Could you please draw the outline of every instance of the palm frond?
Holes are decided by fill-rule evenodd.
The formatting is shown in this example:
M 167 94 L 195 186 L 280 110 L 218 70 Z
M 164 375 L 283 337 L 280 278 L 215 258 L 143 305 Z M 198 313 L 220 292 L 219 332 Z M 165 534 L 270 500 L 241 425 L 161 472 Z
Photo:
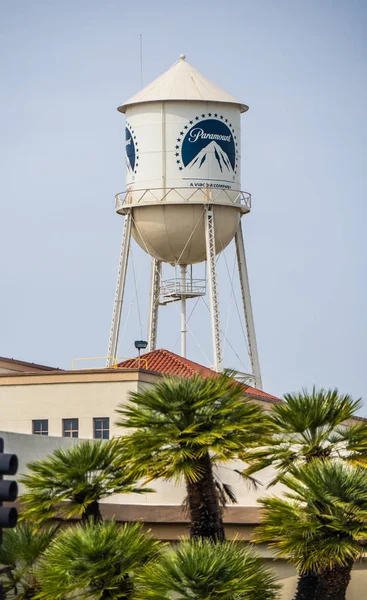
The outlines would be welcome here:
M 134 578 L 141 568 L 149 562 L 157 559 L 163 545 L 148 534 L 144 533 L 142 524 L 138 523 L 120 526 L 111 521 L 97 524 L 78 525 L 59 534 L 45 553 L 40 565 L 39 573 L 41 588 L 37 598 L 47 600 L 66 600 L 76 597 L 80 600 L 98 600 L 105 597 L 115 600 L 131 597 Z
M 16 528 L 5 530 L 3 534 L 3 540 L 0 546 L 0 572 L 4 590 L 7 598 L 16 597 L 20 599 L 33 597 L 39 587 L 38 578 L 38 567 L 40 559 L 54 538 L 59 528 L 55 525 L 47 528 L 38 529 L 36 525 L 28 521 L 24 521 L 17 524 Z
M 159 477 L 179 481 L 184 477 L 196 482 L 201 475 L 198 462 L 209 451 L 212 463 L 223 463 L 238 457 L 239 452 L 258 444 L 269 435 L 272 428 L 270 418 L 261 407 L 252 402 L 246 397 L 242 386 L 226 374 L 205 378 L 198 375 L 189 379 L 167 377 L 157 384 L 142 391 L 130 393 L 128 403 L 118 409 L 120 420 L 116 423 L 127 431 L 132 430 L 131 435 L 124 437 L 124 446 L 132 468 L 149 481 Z
M 367 470 L 360 468 L 353 468 L 342 462 L 336 463 L 318 460 L 298 468 L 294 467 L 291 472 L 283 477 L 281 481 L 288 489 L 284 498 L 268 497 L 259 501 L 263 508 L 262 525 L 256 530 L 256 542 L 269 542 L 277 556 L 285 557 L 296 565 L 300 571 L 318 571 L 338 565 L 345 567 L 364 553 L 364 541 L 367 537 Z
M 85 440 L 67 449 L 57 448 L 52 455 L 28 464 L 29 473 L 21 478 L 22 483 L 26 486 L 26 491 L 20 498 L 24 506 L 23 518 L 30 518 L 39 522 L 49 519 L 61 514 L 67 517 L 75 516 L 81 516 L 88 510 L 88 506 L 114 494 L 129 493 L 146 493 L 154 491 L 138 484 L 134 473 L 124 466 L 124 459 L 120 442 L 116 438 L 108 441 L 96 440 Z
M 182 542 L 177 549 L 171 548 L 162 554 L 158 563 L 145 567 L 137 578 L 134 599 L 139 600 L 170 600 L 174 598 L 178 600 L 233 600 L 241 598 L 252 600 L 273 600 L 278 597 L 278 586 L 272 573 L 266 570 L 261 559 L 255 554 L 251 548 L 245 547 L 236 542 L 227 542 L 220 544 L 213 544 L 207 541 Z
M 241 458 L 247 465 L 243 472 L 244 475 L 251 475 L 272 465 L 277 469 L 278 473 L 269 485 L 273 485 L 279 481 L 279 474 L 283 475 L 294 465 L 300 465 L 316 460 L 343 460 L 348 461 L 356 465 L 367 466 L 367 427 L 366 423 L 350 424 L 350 420 L 361 406 L 361 400 L 354 401 L 350 395 L 340 395 L 337 389 L 326 390 L 313 388 L 309 393 L 306 389 L 298 393 L 284 395 L 284 402 L 273 407 L 270 417 L 272 421 L 272 435 L 256 447 L 248 449 L 242 453 Z

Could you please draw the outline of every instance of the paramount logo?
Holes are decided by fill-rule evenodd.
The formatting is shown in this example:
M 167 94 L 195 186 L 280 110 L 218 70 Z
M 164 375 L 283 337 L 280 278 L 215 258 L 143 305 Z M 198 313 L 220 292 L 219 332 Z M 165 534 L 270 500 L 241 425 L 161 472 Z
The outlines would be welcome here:
M 191 128 L 185 127 L 188 131 L 185 135 L 182 131 L 179 136 L 184 135 L 181 146 L 176 146 L 176 150 L 182 150 L 174 154 L 176 162 L 180 171 L 184 169 L 193 178 L 220 180 L 226 179 L 231 181 L 235 179 L 237 159 L 236 140 L 235 131 L 228 119 L 223 116 L 219 118 L 208 118 L 203 114 L 203 121 L 195 117 L 196 122 L 190 121 Z M 176 141 L 181 142 L 181 136 Z
M 222 141 L 231 142 L 232 136 L 231 134 L 227 135 L 220 134 L 214 133 L 209 133 L 205 132 L 202 128 L 194 128 L 189 132 L 189 136 L 188 141 L 192 143 L 196 142 L 200 139 L 205 139 L 218 141 Z

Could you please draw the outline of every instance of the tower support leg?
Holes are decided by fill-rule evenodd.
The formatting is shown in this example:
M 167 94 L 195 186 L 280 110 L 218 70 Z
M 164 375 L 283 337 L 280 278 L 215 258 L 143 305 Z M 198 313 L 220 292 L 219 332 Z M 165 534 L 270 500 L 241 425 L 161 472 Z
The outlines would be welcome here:
M 257 345 L 252 307 L 250 292 L 249 282 L 242 229 L 240 220 L 238 229 L 235 236 L 235 240 L 237 260 L 242 298 L 244 311 L 248 343 L 249 356 L 251 364 L 252 374 L 254 375 L 257 389 L 262 389 L 262 383 L 259 359 Z
M 211 321 L 214 362 L 214 369 L 218 372 L 222 372 L 222 353 L 221 346 L 220 325 L 219 306 L 218 291 L 216 271 L 216 258 L 215 241 L 214 218 L 212 206 L 208 205 L 205 212 L 205 229 L 208 281 Z
M 130 247 L 131 237 L 132 215 L 131 210 L 125 215 L 125 220 L 122 238 L 116 290 L 114 302 L 107 358 L 107 367 L 111 367 L 115 364 L 117 353 L 117 349 L 122 312 L 123 298 L 125 285 Z
M 181 297 L 181 356 L 186 358 L 186 330 L 187 332 L 186 323 L 186 265 L 181 265 L 180 270 L 181 268 L 181 287 L 183 295 Z
M 152 257 L 151 270 L 150 301 L 149 312 L 148 335 L 148 352 L 156 350 L 158 323 L 159 298 L 160 294 L 161 270 L 162 266 L 162 262 Z

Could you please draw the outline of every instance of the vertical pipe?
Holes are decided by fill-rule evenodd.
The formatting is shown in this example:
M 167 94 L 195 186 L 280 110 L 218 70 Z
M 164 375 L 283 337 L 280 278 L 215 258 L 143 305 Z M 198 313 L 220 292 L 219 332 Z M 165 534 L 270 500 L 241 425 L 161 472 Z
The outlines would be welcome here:
M 251 364 L 252 372 L 255 378 L 257 388 L 262 390 L 262 383 L 259 359 L 257 345 L 254 321 L 252 307 L 248 275 L 242 229 L 240 220 L 238 229 L 235 236 L 235 241 L 238 267 L 241 290 L 245 319 L 248 342 L 249 356 Z
M 180 281 L 182 295 L 181 296 L 181 356 L 186 358 L 186 331 L 187 333 L 186 326 L 186 265 L 180 265 L 181 273 L 181 283 Z

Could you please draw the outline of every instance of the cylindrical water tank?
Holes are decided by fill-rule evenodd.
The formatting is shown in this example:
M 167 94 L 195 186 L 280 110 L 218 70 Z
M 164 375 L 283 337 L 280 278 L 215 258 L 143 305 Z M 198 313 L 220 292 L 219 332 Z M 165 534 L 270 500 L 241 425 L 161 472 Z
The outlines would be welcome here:
M 241 214 L 249 210 L 249 206 L 243 207 L 240 180 L 241 137 L 240 130 L 240 114 L 248 108 L 209 81 L 181 58 L 170 70 L 118 109 L 126 114 L 126 190 L 123 203 L 117 206 L 118 212 L 124 213 L 127 207 L 133 211 L 133 236 L 140 246 L 152 256 L 171 264 L 191 264 L 200 262 L 206 259 L 204 221 L 204 211 L 208 203 L 213 206 L 217 253 L 225 248 L 235 235 Z

